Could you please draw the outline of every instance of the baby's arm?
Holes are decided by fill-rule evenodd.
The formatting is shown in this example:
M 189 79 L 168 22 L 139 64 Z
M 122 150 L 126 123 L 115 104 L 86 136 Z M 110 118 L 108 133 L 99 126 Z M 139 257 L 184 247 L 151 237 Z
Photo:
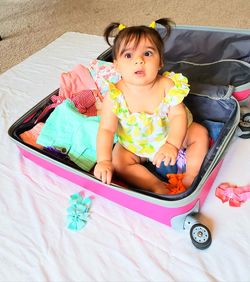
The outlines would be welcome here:
M 94 170 L 94 175 L 103 182 L 109 184 L 111 183 L 112 176 L 113 172 L 112 157 L 112 152 L 114 136 L 117 128 L 118 120 L 114 113 L 112 111 L 112 103 L 107 95 L 106 95 L 103 102 L 101 114 L 101 119 L 97 136 L 97 163 Z
M 166 142 L 159 150 L 155 155 L 153 160 L 153 164 L 155 164 L 158 168 L 163 160 L 165 164 L 166 165 L 173 165 L 175 164 L 179 149 L 180 149 L 182 145 L 186 135 L 187 129 L 187 115 L 184 104 L 182 103 L 177 105 L 170 108 L 169 113 L 168 112 L 170 122 L 169 126 L 169 130 L 168 137 Z

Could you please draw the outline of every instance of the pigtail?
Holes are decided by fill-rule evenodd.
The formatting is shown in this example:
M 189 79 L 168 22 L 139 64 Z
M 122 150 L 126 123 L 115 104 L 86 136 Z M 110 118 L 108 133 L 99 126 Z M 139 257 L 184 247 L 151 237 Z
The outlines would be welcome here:
M 155 23 L 162 25 L 164 28 L 165 26 L 166 31 L 164 35 L 163 34 L 163 39 L 168 38 L 170 35 L 172 31 L 172 26 L 175 26 L 175 24 L 171 19 L 167 18 L 161 18 L 155 21 Z
M 113 46 L 112 45 L 109 40 L 109 38 L 114 36 L 114 34 L 113 34 L 115 29 L 118 29 L 120 25 L 120 23 L 114 22 L 111 23 L 105 28 L 104 33 L 104 37 L 109 46 Z

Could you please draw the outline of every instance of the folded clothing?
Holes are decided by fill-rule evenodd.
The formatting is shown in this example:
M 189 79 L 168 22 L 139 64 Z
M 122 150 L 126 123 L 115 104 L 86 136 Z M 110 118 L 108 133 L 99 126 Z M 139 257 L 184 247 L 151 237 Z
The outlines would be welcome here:
M 88 67 L 89 71 L 97 86 L 101 93 L 103 94 L 109 90 L 109 82 L 115 84 L 121 79 L 121 75 L 115 70 L 114 65 L 113 63 L 95 59 L 90 62 Z
M 60 79 L 60 83 L 59 96 L 64 98 L 68 98 L 72 99 L 74 96 L 78 95 L 81 91 L 86 90 L 97 90 L 97 87 L 88 69 L 84 66 L 80 64 L 79 64 L 72 70 L 71 71 L 62 73 Z
M 41 149 L 44 147 L 36 143 L 37 140 L 42 128 L 44 125 L 44 123 L 40 122 L 34 126 L 34 127 L 29 130 L 26 131 L 21 134 L 20 133 L 20 138 L 26 143 L 35 147 L 39 149 Z
M 84 170 L 89 171 L 92 169 L 96 162 L 96 138 L 100 120 L 100 116 L 86 116 L 80 113 L 70 99 L 67 99 L 55 108 L 46 121 L 37 140 L 37 143 L 45 147 L 53 147 L 61 150 L 67 154 L 71 160 Z

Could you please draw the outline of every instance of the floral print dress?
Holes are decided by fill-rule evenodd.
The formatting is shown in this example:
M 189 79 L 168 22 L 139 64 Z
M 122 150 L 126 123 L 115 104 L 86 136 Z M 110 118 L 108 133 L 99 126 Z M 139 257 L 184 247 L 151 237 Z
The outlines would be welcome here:
M 130 113 L 123 94 L 114 84 L 110 83 L 109 97 L 113 102 L 113 111 L 119 120 L 117 132 L 118 138 L 118 142 L 125 148 L 138 156 L 147 158 L 151 161 L 158 150 L 166 141 L 169 129 L 169 123 L 168 112 L 170 107 L 180 104 L 189 92 L 189 87 L 187 78 L 180 73 L 166 72 L 163 75 L 173 80 L 175 84 L 167 93 L 153 114 L 149 114 L 144 112 L 140 112 Z M 192 116 L 189 110 L 186 108 L 188 116 L 188 124 L 190 125 L 192 121 Z

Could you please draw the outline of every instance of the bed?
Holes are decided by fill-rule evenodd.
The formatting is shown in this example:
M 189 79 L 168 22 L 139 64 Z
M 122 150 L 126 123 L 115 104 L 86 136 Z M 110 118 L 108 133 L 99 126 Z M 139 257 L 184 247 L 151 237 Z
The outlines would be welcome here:
M 191 243 L 185 231 L 181 232 L 120 206 L 42 168 L 22 156 L 7 134 L 9 128 L 17 119 L 50 93 L 58 88 L 60 74 L 71 69 L 78 64 L 87 65 L 91 59 L 95 58 L 108 48 L 102 37 L 72 32 L 67 32 L 53 42 L 21 63 L 15 66 L 0 76 L 1 142 L 0 175 L 1 191 L 0 204 L 1 218 L 0 237 L 1 241 L 0 254 L 0 276 L 2 281 L 249 281 L 250 277 L 250 218 L 250 200 L 237 207 L 231 207 L 227 202 L 223 204 L 215 195 L 215 189 L 221 182 L 228 182 L 243 186 L 250 184 L 250 140 L 235 137 L 230 144 L 219 172 L 200 212 L 200 220 L 210 228 L 213 239 L 211 246 L 205 250 L 197 250 Z M 91 197 L 92 201 L 89 218 L 85 227 L 79 231 L 72 231 L 67 228 L 66 219 L 70 196 L 78 192 L 83 193 L 85 197 Z

